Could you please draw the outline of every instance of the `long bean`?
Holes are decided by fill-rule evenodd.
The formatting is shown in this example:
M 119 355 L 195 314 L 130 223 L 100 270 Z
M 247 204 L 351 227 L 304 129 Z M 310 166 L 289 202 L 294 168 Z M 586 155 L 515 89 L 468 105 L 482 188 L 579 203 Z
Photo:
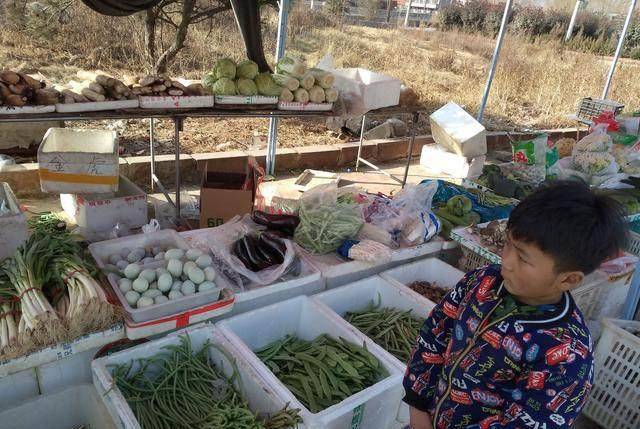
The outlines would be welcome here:
M 209 347 L 215 347 L 233 363 L 233 359 L 215 345 L 207 345 L 195 353 L 187 336 L 182 336 L 179 345 L 167 346 L 162 354 L 115 367 L 112 373 L 115 385 L 122 393 L 131 407 L 142 428 L 162 429 L 166 428 L 181 429 L 201 428 L 206 429 L 276 429 L 295 428 L 301 421 L 299 410 L 286 407 L 269 418 L 261 419 L 253 413 L 234 387 L 238 375 L 236 368 L 229 378 L 218 371 L 209 361 Z
M 379 303 L 374 305 L 373 301 L 368 307 L 361 311 L 357 312 L 346 312 L 344 319 L 357 328 L 379 345 L 399 359 L 405 361 L 409 359 L 411 349 L 414 344 L 422 324 L 422 322 L 411 315 L 411 311 L 404 311 L 391 308 L 381 308 Z
M 378 360 L 364 348 L 350 343 L 343 339 L 336 340 L 326 335 L 322 335 L 311 341 L 302 340 L 294 336 L 288 336 L 257 351 L 258 356 L 287 387 L 305 407 L 313 413 L 319 412 L 376 383 L 387 374 Z

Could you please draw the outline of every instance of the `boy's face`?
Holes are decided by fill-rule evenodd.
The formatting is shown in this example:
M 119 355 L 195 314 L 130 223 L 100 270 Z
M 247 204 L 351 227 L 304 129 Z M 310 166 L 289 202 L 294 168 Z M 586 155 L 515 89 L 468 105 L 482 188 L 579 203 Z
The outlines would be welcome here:
M 570 272 L 558 273 L 555 268 L 555 262 L 553 258 L 539 249 L 535 244 L 516 240 L 509 234 L 502 255 L 502 273 L 505 289 L 525 304 L 536 305 L 557 303 L 560 299 L 563 292 L 573 289 L 581 283 L 584 277 L 583 272 Z

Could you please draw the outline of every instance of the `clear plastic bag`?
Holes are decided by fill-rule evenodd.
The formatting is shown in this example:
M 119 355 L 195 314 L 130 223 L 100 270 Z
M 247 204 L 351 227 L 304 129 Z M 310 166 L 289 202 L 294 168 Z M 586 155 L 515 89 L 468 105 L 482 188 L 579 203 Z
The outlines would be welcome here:
M 262 226 L 255 224 L 249 215 L 237 216 L 219 227 L 209 229 L 206 234 L 197 235 L 192 238 L 192 245 L 201 249 L 206 248 L 211 250 L 213 254 L 231 267 L 239 274 L 251 283 L 264 286 L 275 282 L 293 269 L 297 258 L 294 245 L 291 240 L 283 239 L 286 249 L 284 261 L 281 265 L 275 265 L 260 271 L 254 272 L 246 268 L 242 261 L 232 252 L 233 244 L 245 235 L 264 230 Z
M 364 222 L 361 207 L 353 202 L 353 195 L 349 193 L 338 196 L 338 189 L 335 183 L 317 186 L 301 196 L 299 210 L 300 224 L 295 232 L 294 239 L 302 247 L 314 254 L 325 254 L 335 251 L 345 240 L 355 238 Z
M 434 222 L 435 215 L 430 217 L 432 200 L 438 188 L 438 184 L 433 182 L 409 185 L 396 194 L 392 199 L 379 199 L 374 202 L 375 210 L 368 212 L 368 221 L 372 224 L 385 230 L 392 235 L 399 246 L 410 247 L 426 242 L 439 232 L 439 222 Z

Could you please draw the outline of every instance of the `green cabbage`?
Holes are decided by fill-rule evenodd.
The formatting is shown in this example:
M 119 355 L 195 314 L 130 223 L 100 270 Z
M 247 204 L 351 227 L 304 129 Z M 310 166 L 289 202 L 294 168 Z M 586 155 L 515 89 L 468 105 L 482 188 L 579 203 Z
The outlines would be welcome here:
M 236 75 L 236 65 L 234 61 L 228 58 L 224 58 L 217 61 L 214 66 L 212 71 L 217 79 L 226 78 L 231 79 L 235 79 Z
M 253 80 L 258 75 L 259 71 L 258 65 L 254 62 L 250 60 L 244 60 L 237 64 L 236 74 L 238 78 L 243 78 Z
M 279 100 L 283 102 L 293 102 L 294 100 L 294 96 L 292 92 L 287 88 L 283 88 L 280 96 Z
M 276 66 L 276 72 L 281 74 L 282 73 L 286 73 L 296 78 L 301 78 L 305 74 L 306 70 L 306 66 L 303 60 L 296 57 L 289 57 L 285 56 L 279 60 Z
M 259 94 L 266 96 L 280 96 L 282 89 L 273 79 L 269 72 L 264 72 L 259 74 L 255 79 L 255 81 Z
M 254 96 L 258 94 L 258 89 L 254 81 L 250 79 L 246 78 L 241 78 L 237 80 L 237 88 L 238 94 L 246 96 Z
M 204 75 L 202 82 L 203 86 L 211 91 L 212 88 L 216 81 L 218 80 L 213 72 L 211 72 Z
M 237 95 L 237 89 L 236 85 L 234 81 L 228 78 L 221 78 L 212 85 L 211 90 L 214 95 Z

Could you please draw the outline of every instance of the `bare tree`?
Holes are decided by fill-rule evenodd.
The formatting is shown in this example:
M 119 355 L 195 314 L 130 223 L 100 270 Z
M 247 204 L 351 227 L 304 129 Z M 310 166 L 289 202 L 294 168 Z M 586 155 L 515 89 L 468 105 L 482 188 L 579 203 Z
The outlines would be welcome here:
M 145 47 L 148 63 L 153 72 L 157 74 L 165 73 L 168 66 L 184 46 L 188 33 L 190 25 L 194 25 L 210 19 L 217 14 L 232 9 L 229 0 L 163 0 L 156 6 L 146 11 L 144 16 L 145 32 Z M 173 40 L 169 47 L 160 52 L 158 50 L 157 34 L 161 25 L 166 25 L 173 29 Z

